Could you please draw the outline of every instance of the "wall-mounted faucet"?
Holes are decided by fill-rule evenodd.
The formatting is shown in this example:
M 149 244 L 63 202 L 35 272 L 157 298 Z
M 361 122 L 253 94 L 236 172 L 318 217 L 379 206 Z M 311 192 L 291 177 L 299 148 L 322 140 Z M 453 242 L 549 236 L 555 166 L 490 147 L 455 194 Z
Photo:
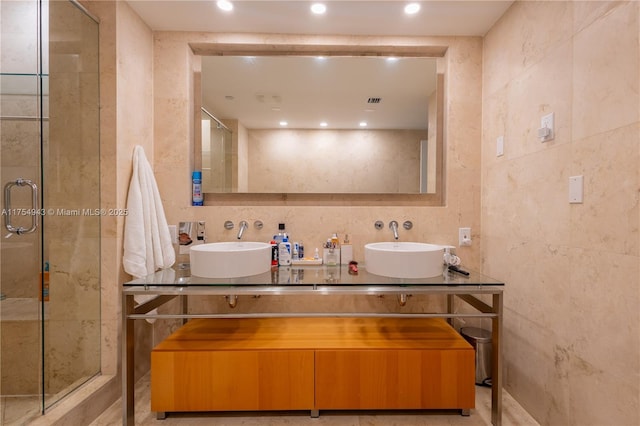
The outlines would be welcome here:
M 248 224 L 246 220 L 245 222 L 244 220 L 239 223 L 239 231 L 237 235 L 237 239 L 239 240 L 241 239 L 243 235 L 245 230 L 248 228 Z
M 389 223 L 389 228 L 392 230 L 395 241 L 399 239 L 398 228 L 398 222 L 394 220 Z

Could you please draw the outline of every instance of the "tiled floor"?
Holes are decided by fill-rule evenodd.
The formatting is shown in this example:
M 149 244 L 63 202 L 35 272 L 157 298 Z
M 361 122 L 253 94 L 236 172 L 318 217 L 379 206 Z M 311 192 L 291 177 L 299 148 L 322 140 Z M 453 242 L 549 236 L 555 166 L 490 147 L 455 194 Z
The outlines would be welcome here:
M 307 426 L 430 426 L 480 426 L 491 425 L 490 388 L 476 387 L 476 407 L 468 417 L 461 416 L 458 411 L 358 412 L 321 412 L 319 418 L 311 419 L 308 412 L 274 413 L 269 414 L 253 413 L 223 413 L 169 414 L 165 420 L 157 420 L 155 414 L 150 411 L 149 375 L 139 381 L 136 387 L 136 425 L 181 426 Z M 539 424 L 508 394 L 503 391 L 503 410 L 502 425 L 507 426 L 535 426 Z M 122 421 L 121 401 L 117 401 L 94 422 L 90 426 L 107 426 L 120 425 Z
M 25 419 L 31 418 L 38 415 L 41 409 L 42 400 L 40 396 L 10 396 L 0 398 L 0 425 L 6 426 L 23 425 L 25 424 Z

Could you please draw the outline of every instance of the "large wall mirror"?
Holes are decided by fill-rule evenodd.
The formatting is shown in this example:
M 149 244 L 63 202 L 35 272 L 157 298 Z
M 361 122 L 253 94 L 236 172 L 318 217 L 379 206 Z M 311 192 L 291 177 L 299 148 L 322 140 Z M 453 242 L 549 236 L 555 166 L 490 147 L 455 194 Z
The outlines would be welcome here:
M 443 75 L 438 73 L 437 57 L 374 55 L 342 55 L 221 54 L 201 57 L 201 73 L 198 77 L 201 104 L 196 116 L 196 151 L 203 174 L 204 193 L 299 194 L 435 194 L 442 190 L 443 127 Z

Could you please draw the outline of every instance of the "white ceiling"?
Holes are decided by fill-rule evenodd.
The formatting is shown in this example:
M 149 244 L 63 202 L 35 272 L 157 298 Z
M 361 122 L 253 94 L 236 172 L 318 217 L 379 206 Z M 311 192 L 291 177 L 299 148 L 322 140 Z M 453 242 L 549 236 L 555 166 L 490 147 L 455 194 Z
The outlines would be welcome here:
M 441 1 L 419 1 L 422 9 L 415 15 L 404 15 L 403 8 L 408 1 L 324 0 L 327 5 L 327 13 L 321 16 L 311 14 L 309 8 L 313 1 L 302 0 L 278 1 L 264 0 L 260 1 L 234 0 L 234 11 L 229 13 L 219 10 L 214 0 L 183 1 L 161 0 L 127 0 L 132 7 L 153 30 L 184 31 L 319 34 L 392 35 L 420 36 L 437 35 L 483 36 L 514 1 L 486 1 L 482 0 L 464 1 L 453 0 Z
M 208 56 L 202 58 L 202 100 L 204 107 L 219 119 L 238 118 L 245 127 L 252 129 L 278 128 L 281 120 L 288 122 L 288 128 L 307 129 L 320 128 L 320 122 L 325 121 L 330 129 L 356 129 L 363 120 L 369 129 L 427 129 L 427 105 L 429 96 L 436 88 L 436 60 L 432 58 L 399 58 L 393 62 L 379 57 L 330 57 L 322 58 L 299 56 L 280 57 L 272 56 L 252 57 Z M 379 103 L 370 103 L 368 98 L 380 98 Z
M 287 120 L 294 128 L 317 128 L 320 121 L 326 120 L 331 128 L 357 128 L 359 121 L 366 120 L 371 128 L 424 128 L 426 121 L 426 97 L 432 92 L 434 82 L 419 76 L 425 73 L 425 64 L 416 64 L 414 59 L 403 59 L 388 65 L 382 58 L 328 58 L 323 62 L 310 57 L 269 58 L 265 57 L 252 58 L 210 57 L 203 64 L 203 70 L 215 67 L 215 76 L 203 72 L 203 104 L 218 118 L 239 118 L 247 128 L 274 128 L 279 120 Z M 514 1 L 421 1 L 421 11 L 409 17 L 402 12 L 406 1 L 327 0 L 327 14 L 319 16 L 310 13 L 311 0 L 281 1 L 234 1 L 234 11 L 224 12 L 217 8 L 215 1 L 127 0 L 131 6 L 153 31 L 189 31 L 250 33 L 405 36 L 484 36 Z M 366 103 L 368 97 L 382 97 L 380 104 L 373 106 Z

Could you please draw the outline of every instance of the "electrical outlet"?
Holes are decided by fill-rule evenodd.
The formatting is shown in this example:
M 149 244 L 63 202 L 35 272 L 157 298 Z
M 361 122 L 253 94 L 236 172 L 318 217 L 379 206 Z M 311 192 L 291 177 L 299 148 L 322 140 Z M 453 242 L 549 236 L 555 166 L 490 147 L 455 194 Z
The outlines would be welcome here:
M 542 117 L 541 122 L 541 128 L 538 132 L 540 138 L 542 142 L 546 142 L 555 139 L 554 122 L 554 113 L 552 112 Z
M 471 238 L 471 228 L 459 228 L 459 246 L 471 246 L 472 241 Z

